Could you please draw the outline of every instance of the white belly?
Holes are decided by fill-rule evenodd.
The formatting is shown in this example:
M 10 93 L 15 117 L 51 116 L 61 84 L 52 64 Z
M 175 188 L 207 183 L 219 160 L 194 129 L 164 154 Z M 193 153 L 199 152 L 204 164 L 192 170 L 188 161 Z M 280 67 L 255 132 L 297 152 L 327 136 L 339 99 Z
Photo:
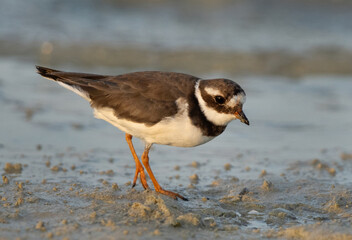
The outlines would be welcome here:
M 110 108 L 104 108 L 94 109 L 94 114 L 96 118 L 102 119 L 117 127 L 124 132 L 141 139 L 148 143 L 153 144 L 153 143 L 167 145 L 182 147 L 193 147 L 207 142 L 213 139 L 214 137 L 203 136 L 201 130 L 193 125 L 188 117 L 187 106 L 185 108 L 172 118 L 168 117 L 153 126 L 146 126 L 145 124 L 128 121 L 124 119 L 120 119 L 115 116 L 113 110 Z

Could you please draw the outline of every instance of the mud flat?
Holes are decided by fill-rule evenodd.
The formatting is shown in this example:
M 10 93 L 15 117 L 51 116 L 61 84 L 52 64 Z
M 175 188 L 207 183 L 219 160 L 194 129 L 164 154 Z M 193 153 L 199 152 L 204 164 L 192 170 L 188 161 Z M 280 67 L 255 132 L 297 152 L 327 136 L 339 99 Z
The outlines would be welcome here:
M 164 167 L 170 174 L 170 179 L 160 179 L 167 188 L 181 192 L 191 200 L 189 202 L 177 201 L 149 190 L 144 192 L 139 184 L 132 190 L 129 180 L 134 172 L 132 167 L 123 166 L 119 159 L 111 163 L 103 151 L 92 149 L 86 152 L 68 150 L 64 152 L 44 146 L 43 151 L 33 150 L 22 151 L 20 158 L 13 150 L 3 147 L 0 154 L 0 167 L 4 181 L 0 185 L 0 225 L 1 239 L 11 239 L 15 238 L 26 239 L 75 239 L 79 238 L 92 239 L 163 239 L 171 237 L 184 239 L 201 238 L 210 238 L 231 239 L 235 236 L 246 238 L 265 239 L 352 239 L 352 231 L 350 227 L 352 216 L 352 199 L 351 184 L 337 184 L 335 178 L 328 171 L 316 167 L 316 161 L 297 161 L 279 174 L 270 173 L 270 166 L 265 167 L 269 171 L 264 177 L 253 170 L 248 170 L 246 178 L 235 178 L 239 170 L 224 170 L 210 174 L 199 174 L 202 181 L 197 183 L 186 178 L 203 169 L 207 172 L 208 163 L 204 162 L 197 169 L 188 164 L 180 164 L 183 173 L 173 170 L 174 166 Z M 336 157 L 337 174 L 346 174 L 352 167 L 352 162 Z M 9 172 L 4 170 L 8 159 L 24 166 L 21 172 Z M 49 157 L 52 164 L 59 166 L 60 170 L 54 170 L 47 163 Z M 88 159 L 102 158 L 101 163 L 93 161 L 87 165 Z M 112 174 L 112 169 L 116 170 L 119 174 Z M 245 153 L 242 160 L 249 158 Z M 209 179 L 214 179 L 212 183 L 208 185 Z M 333 156 L 336 152 L 328 150 Z M 177 179 L 176 174 L 182 175 Z

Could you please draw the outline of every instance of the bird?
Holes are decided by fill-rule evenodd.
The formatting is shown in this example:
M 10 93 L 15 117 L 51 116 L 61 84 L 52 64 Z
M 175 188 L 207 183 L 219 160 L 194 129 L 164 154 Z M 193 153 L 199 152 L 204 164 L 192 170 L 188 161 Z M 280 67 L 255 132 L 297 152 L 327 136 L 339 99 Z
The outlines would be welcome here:
M 125 138 L 133 157 L 136 167 L 132 187 L 136 186 L 138 176 L 144 189 L 150 189 L 147 182 L 145 170 L 149 176 L 156 192 L 176 199 L 189 200 L 180 194 L 163 189 L 155 178 L 149 163 L 149 150 L 153 144 L 167 145 L 181 147 L 194 147 L 208 142 L 221 134 L 232 120 L 238 119 L 243 123 L 249 125 L 249 121 L 243 111 L 243 106 L 246 100 L 246 94 L 239 84 L 231 80 L 223 78 L 211 79 L 204 79 L 183 73 L 156 71 L 145 71 L 128 73 L 114 76 L 84 73 L 66 72 L 36 65 L 37 72 L 43 77 L 56 82 L 63 87 L 72 91 L 87 100 L 92 108 L 95 117 L 106 121 L 125 133 Z M 140 138 L 145 144 L 140 161 L 132 143 L 132 137 Z

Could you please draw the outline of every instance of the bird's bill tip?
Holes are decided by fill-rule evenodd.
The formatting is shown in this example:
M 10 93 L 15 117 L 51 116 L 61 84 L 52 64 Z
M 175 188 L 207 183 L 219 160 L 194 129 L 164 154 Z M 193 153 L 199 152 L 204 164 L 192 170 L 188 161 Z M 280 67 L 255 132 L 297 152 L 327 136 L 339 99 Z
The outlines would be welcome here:
M 243 111 L 238 111 L 235 113 L 235 117 L 241 121 L 243 123 L 247 125 L 250 125 L 249 121 Z

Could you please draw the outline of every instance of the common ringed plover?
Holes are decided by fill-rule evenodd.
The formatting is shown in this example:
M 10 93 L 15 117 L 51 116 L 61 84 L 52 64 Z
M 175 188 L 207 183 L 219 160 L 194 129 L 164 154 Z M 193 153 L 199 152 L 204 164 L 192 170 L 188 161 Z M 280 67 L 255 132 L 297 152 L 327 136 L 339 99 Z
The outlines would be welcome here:
M 187 200 L 186 198 L 177 193 L 165 190 L 158 183 L 150 167 L 148 154 L 152 144 L 159 144 L 183 147 L 193 147 L 206 143 L 222 133 L 230 121 L 237 119 L 249 126 L 249 121 L 242 110 L 246 97 L 244 90 L 236 83 L 227 79 L 204 79 L 181 73 L 153 71 L 136 72 L 113 76 L 67 72 L 37 66 L 38 73 L 47 79 L 55 81 L 62 86 L 76 93 L 88 101 L 93 109 L 95 117 L 106 121 L 123 131 L 136 165 L 135 173 L 132 186 L 135 187 L 138 175 L 144 188 L 149 190 L 144 169 L 145 168 L 154 185 L 155 191 L 172 197 Z M 145 143 L 144 151 L 141 157 L 142 164 L 139 160 L 132 143 L 132 136 L 142 139 Z

